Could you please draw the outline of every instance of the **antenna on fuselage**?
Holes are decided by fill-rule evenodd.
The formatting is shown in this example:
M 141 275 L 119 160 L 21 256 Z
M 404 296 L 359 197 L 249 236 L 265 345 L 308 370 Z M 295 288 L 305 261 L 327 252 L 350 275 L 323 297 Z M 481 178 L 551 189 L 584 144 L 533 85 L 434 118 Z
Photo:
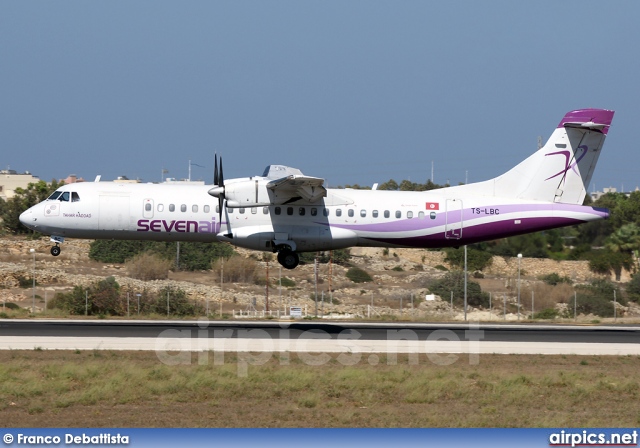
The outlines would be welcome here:
M 100 182 L 101 178 L 101 175 L 97 175 L 94 181 L 95 182 Z

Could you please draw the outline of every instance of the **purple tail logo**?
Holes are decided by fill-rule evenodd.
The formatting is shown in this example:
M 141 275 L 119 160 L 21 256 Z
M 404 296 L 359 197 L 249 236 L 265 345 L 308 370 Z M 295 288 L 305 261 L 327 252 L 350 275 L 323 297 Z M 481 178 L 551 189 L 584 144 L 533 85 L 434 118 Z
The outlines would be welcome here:
M 588 149 L 587 145 L 578 146 L 579 154 L 577 150 L 576 152 L 577 156 L 574 162 L 570 165 L 571 156 L 571 152 L 566 150 L 545 154 L 545 156 L 556 155 L 565 155 L 565 168 L 562 170 L 546 179 L 544 180 L 549 180 L 554 178 L 558 176 L 566 174 L 569 169 L 570 169 L 578 175 L 579 174 L 575 167 L 587 153 Z

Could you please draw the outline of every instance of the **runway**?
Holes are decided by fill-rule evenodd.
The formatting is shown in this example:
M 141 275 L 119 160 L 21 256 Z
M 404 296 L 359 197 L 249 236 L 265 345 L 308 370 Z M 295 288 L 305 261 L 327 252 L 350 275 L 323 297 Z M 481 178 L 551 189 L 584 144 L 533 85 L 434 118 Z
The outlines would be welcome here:
M 454 324 L 331 322 L 305 321 L 158 321 L 134 320 L 121 321 L 105 320 L 9 320 L 0 320 L 0 350 L 24 349 L 95 350 L 150 350 L 163 353 L 212 351 L 217 352 L 260 353 L 294 352 L 299 353 L 375 353 L 398 354 L 402 353 L 533 354 L 628 355 L 640 355 L 640 326 L 520 325 Z

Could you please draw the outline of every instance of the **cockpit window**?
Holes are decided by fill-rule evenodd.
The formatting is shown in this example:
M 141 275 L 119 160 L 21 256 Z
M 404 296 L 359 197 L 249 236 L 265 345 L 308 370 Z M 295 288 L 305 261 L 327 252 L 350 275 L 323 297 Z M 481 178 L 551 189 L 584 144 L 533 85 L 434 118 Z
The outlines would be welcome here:
M 74 192 L 71 193 L 72 198 L 72 202 L 79 202 L 80 200 L 78 193 Z
M 56 191 L 52 193 L 48 199 L 49 200 L 55 200 L 60 196 L 62 192 L 60 191 Z
M 68 202 L 69 200 L 70 193 L 68 192 L 64 192 L 58 199 L 61 201 Z

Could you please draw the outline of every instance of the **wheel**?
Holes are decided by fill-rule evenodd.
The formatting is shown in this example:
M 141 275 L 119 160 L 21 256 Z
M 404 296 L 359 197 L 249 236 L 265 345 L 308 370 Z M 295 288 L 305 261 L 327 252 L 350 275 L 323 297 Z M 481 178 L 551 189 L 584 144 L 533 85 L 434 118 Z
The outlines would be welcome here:
M 61 252 L 61 248 L 58 246 L 53 246 L 50 251 L 52 256 L 59 256 Z
M 299 262 L 299 258 L 298 254 L 289 250 L 283 250 L 278 253 L 278 261 L 281 265 L 287 269 L 293 269 L 298 266 Z

